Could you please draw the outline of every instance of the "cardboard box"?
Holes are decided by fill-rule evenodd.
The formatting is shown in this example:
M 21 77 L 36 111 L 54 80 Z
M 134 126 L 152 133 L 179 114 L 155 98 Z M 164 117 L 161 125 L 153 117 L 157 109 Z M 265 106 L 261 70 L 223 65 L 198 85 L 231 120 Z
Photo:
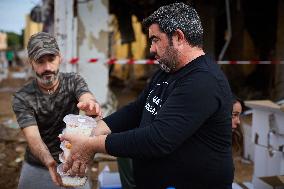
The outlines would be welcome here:
M 99 161 L 98 164 L 98 171 L 99 189 L 120 189 L 122 188 L 119 174 L 118 170 L 117 161 Z

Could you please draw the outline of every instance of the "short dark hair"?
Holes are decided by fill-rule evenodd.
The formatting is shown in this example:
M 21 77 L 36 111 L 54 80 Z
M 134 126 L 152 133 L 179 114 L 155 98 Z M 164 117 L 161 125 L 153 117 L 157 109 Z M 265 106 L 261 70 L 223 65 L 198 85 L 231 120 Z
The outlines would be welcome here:
M 168 37 L 171 37 L 176 30 L 179 29 L 184 33 L 186 39 L 190 45 L 194 46 L 203 47 L 203 30 L 202 26 L 201 21 L 196 10 L 192 7 L 183 3 L 174 3 L 167 5 L 161 7 L 153 13 L 148 17 L 144 19 L 142 23 L 144 27 L 148 29 L 152 24 L 158 24 L 162 32 L 166 33 Z

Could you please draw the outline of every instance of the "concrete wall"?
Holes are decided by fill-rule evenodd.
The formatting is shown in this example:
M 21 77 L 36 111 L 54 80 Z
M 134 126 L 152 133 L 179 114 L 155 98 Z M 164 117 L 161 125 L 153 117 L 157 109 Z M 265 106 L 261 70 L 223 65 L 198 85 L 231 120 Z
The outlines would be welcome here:
M 78 3 L 78 39 L 77 43 L 78 49 L 78 56 L 80 59 L 78 71 L 86 80 L 90 88 L 97 98 L 99 102 L 103 104 L 107 102 L 108 86 L 108 65 L 105 64 L 105 62 L 101 61 L 95 64 L 87 63 L 90 58 L 106 59 L 108 54 L 108 43 L 109 21 L 108 4 L 108 0 L 92 0 L 85 3 Z

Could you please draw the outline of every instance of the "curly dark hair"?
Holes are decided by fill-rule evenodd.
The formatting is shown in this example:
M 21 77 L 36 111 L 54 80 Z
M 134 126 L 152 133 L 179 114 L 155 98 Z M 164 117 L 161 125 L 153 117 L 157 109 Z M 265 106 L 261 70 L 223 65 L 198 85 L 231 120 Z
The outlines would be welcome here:
M 183 32 L 188 43 L 192 46 L 196 46 L 201 48 L 203 45 L 203 30 L 202 26 L 201 21 L 196 10 L 192 7 L 183 3 L 175 3 L 167 5 L 161 7 L 153 13 L 148 17 L 144 19 L 142 23 L 145 28 L 149 28 L 153 24 L 158 24 L 162 32 L 166 33 L 168 37 L 171 37 L 176 30 L 179 29 Z

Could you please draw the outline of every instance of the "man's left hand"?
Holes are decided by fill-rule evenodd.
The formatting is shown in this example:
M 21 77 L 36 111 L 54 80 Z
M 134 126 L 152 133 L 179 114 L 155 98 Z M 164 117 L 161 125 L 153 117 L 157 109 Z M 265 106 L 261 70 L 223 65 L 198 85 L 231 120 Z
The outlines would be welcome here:
M 100 117 L 101 119 L 102 115 L 102 112 L 100 106 L 97 101 L 96 101 L 92 99 L 84 101 L 82 101 L 77 104 L 77 106 L 78 108 L 86 113 L 86 115 L 95 115 Z

